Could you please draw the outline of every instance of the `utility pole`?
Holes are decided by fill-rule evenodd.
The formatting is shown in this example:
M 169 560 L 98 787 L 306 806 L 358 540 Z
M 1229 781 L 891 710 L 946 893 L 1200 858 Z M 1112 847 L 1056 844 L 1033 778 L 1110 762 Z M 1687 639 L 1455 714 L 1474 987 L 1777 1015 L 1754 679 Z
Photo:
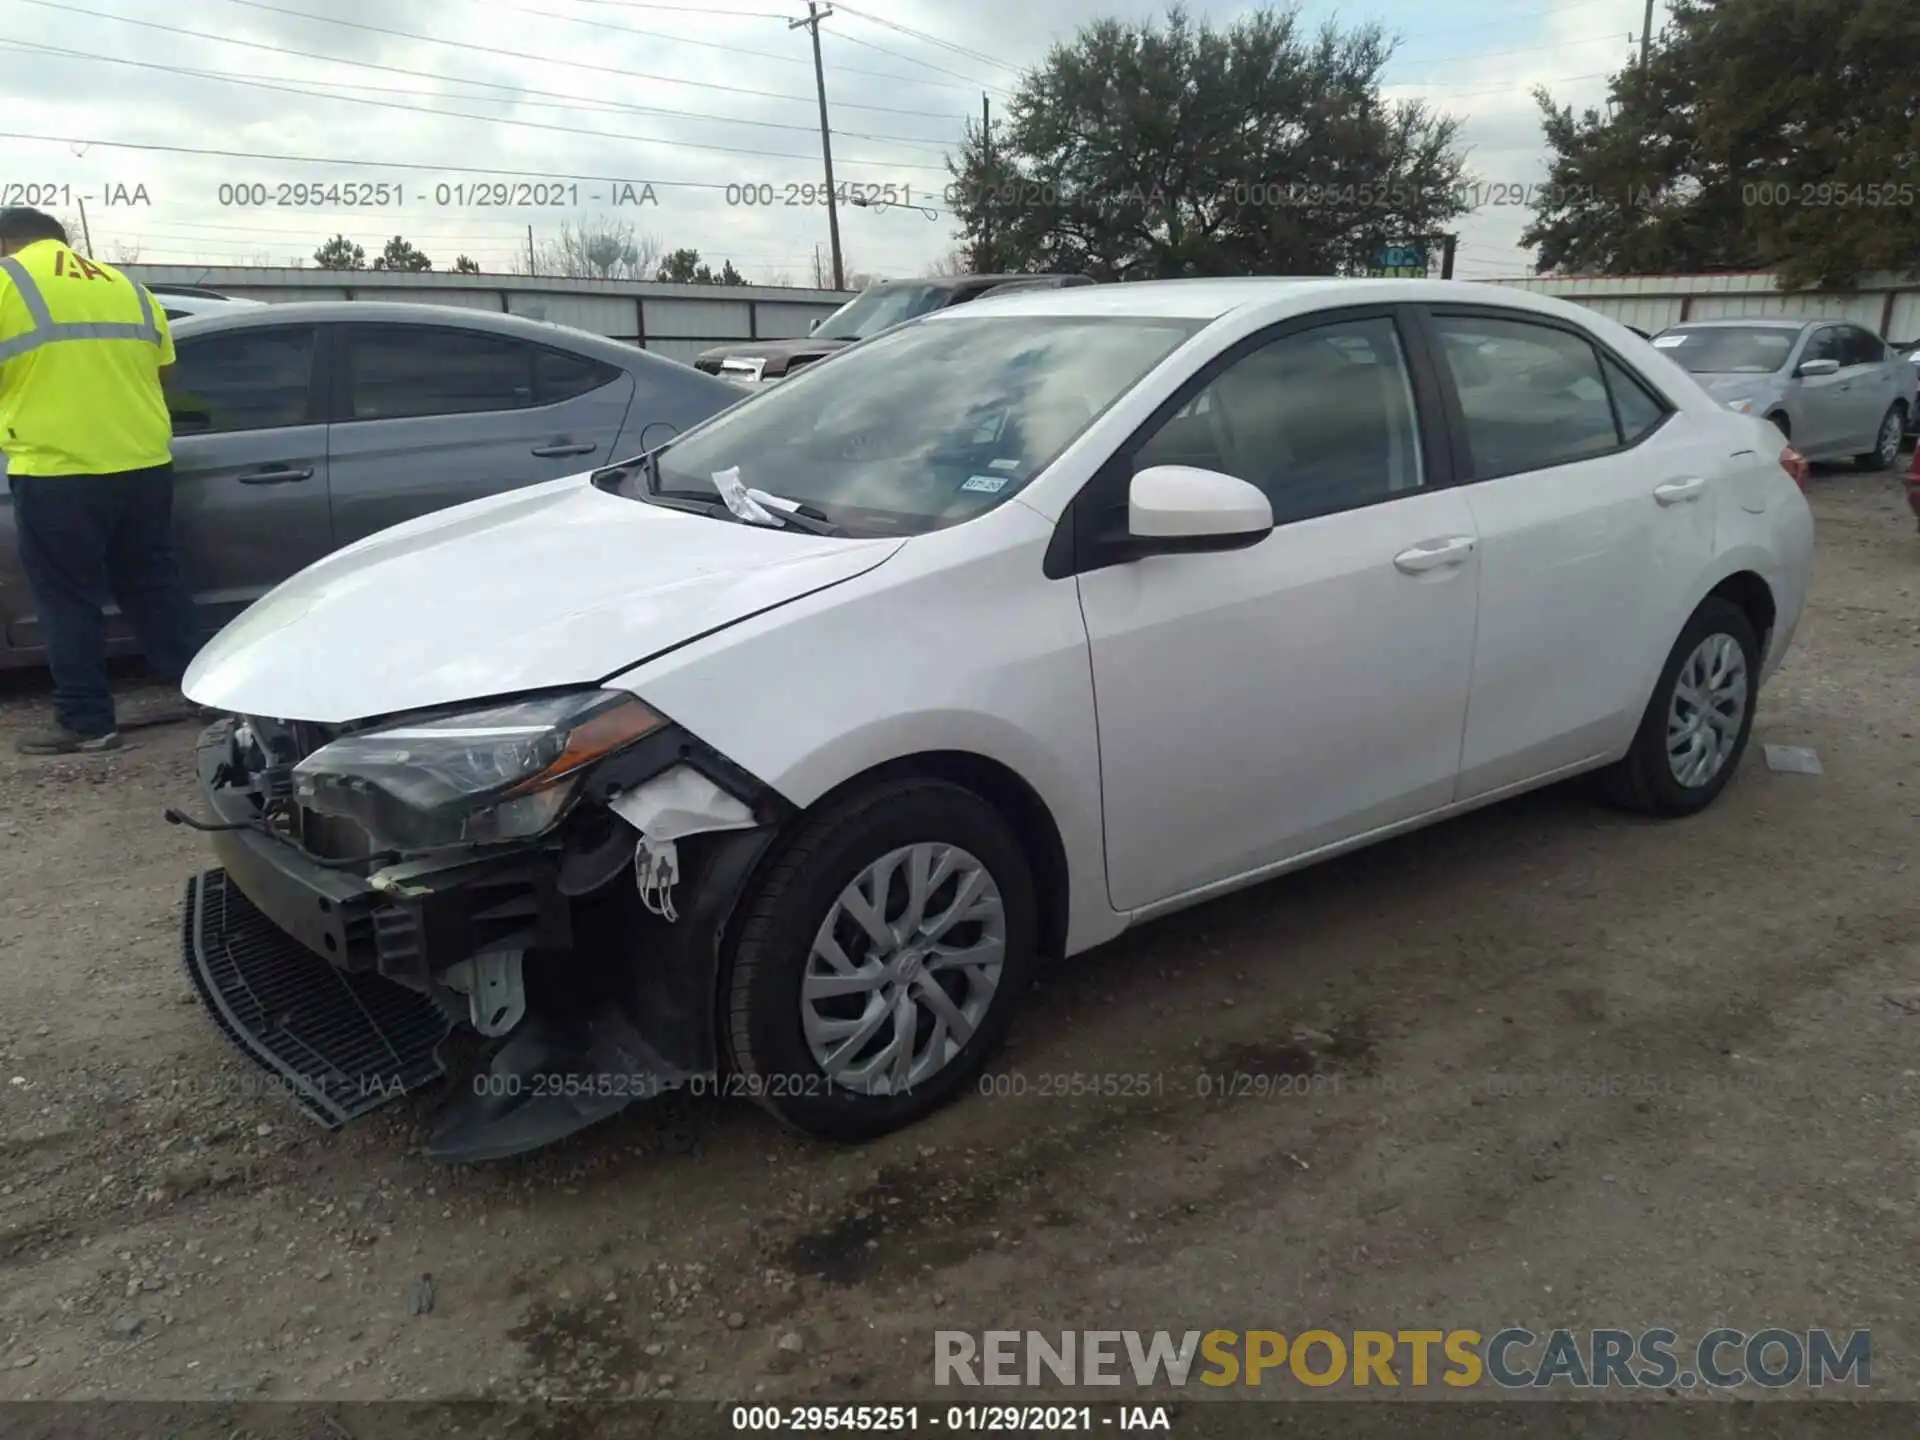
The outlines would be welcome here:
M 979 213 L 981 218 L 981 243 L 976 268 L 979 273 L 993 273 L 995 259 L 992 247 L 992 216 L 990 195 L 993 185 L 990 104 L 989 96 L 983 90 L 982 97 L 982 146 L 983 174 L 987 182 L 989 195 L 982 200 Z
M 533 228 L 530 223 L 527 229 L 527 250 L 529 265 L 528 276 L 535 276 L 537 269 L 533 232 Z
M 93 257 L 93 250 L 83 197 L 78 201 L 85 252 L 89 258 Z
M 1451 280 L 1454 275 L 1458 243 L 1458 234 L 1449 233 L 1442 236 L 1441 278 Z
M 820 22 L 833 14 L 831 5 L 822 10 L 816 0 L 808 0 L 808 18 L 789 22 L 789 29 L 806 27 L 811 34 L 821 130 L 834 285 L 836 290 L 844 290 L 845 283 L 832 162 L 830 134 L 819 29 Z
M 1655 0 L 1646 0 L 1642 38 L 1641 77 L 1644 85 L 1649 73 L 1651 32 L 1653 23 Z

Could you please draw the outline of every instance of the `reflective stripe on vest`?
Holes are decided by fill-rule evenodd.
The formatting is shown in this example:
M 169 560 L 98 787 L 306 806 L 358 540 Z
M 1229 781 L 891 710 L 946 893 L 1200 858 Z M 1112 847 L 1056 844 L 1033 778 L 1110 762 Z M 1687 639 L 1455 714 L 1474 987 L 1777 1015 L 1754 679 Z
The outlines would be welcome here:
M 9 278 L 20 295 L 28 312 L 31 328 L 21 335 L 0 341 L 0 362 L 4 362 L 50 343 L 69 340 L 100 340 L 143 339 L 157 346 L 161 340 L 150 299 L 144 286 L 128 277 L 137 297 L 142 317 L 139 322 L 56 322 L 34 277 L 16 257 L 0 257 L 0 270 Z

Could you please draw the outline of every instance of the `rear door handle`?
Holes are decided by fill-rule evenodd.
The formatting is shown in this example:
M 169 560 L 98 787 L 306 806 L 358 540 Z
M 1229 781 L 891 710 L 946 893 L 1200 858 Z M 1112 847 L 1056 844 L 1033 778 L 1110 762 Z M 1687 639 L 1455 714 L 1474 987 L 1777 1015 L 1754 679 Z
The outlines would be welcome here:
M 1476 541 L 1472 537 L 1457 536 L 1425 543 L 1408 549 L 1393 557 L 1395 566 L 1405 574 L 1419 574 L 1463 564 L 1474 550 Z
M 310 467 L 296 470 L 284 465 L 265 465 L 260 470 L 243 473 L 235 477 L 239 483 L 251 485 L 283 484 L 303 481 L 313 478 L 314 470 Z
M 1662 484 L 1654 489 L 1653 494 L 1658 503 L 1664 506 L 1695 502 L 1704 492 L 1706 484 L 1705 479 L 1696 477 Z
M 563 441 L 534 447 L 531 452 L 533 456 L 545 458 L 582 455 L 591 453 L 598 448 L 597 443 L 583 442 L 567 442 Z

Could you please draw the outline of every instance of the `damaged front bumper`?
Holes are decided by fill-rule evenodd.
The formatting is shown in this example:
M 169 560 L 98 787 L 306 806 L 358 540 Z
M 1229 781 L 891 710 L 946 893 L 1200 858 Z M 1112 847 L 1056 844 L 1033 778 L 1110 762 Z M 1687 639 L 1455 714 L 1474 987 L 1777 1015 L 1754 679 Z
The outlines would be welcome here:
M 183 920 L 183 957 L 198 992 L 224 1034 L 312 1117 L 332 1128 L 446 1077 L 448 1040 L 464 1027 L 502 1043 L 454 1094 L 427 1149 L 440 1159 L 477 1162 L 537 1148 L 650 1096 L 718 1072 L 717 994 L 725 928 L 744 885 L 784 819 L 783 803 L 686 734 L 670 728 L 606 762 L 588 780 L 579 816 L 541 840 L 394 863 L 313 853 L 280 774 L 245 771 L 235 728 L 276 722 L 227 720 L 207 728 L 198 746 L 201 793 L 217 824 L 210 836 L 219 866 L 189 884 Z M 690 774 L 725 788 L 739 814 L 710 834 L 683 808 Z M 639 825 L 680 825 L 679 844 L 656 845 Z

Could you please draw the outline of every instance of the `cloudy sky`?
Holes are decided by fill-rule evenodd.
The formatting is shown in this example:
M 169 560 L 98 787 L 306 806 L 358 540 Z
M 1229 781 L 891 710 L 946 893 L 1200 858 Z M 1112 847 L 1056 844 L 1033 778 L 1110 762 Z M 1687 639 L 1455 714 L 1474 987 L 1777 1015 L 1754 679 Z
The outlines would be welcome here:
M 95 251 L 104 257 L 174 263 L 292 264 L 337 230 L 376 252 L 386 237 L 402 232 L 444 269 L 462 252 L 493 272 L 570 221 L 610 214 L 668 247 L 691 246 L 762 281 L 808 284 L 827 239 L 826 213 L 803 191 L 822 174 L 811 53 L 794 0 L 207 0 L 185 7 L 140 0 L 0 0 L 0 199 L 32 198 L 72 219 L 83 196 Z M 997 108 L 1049 46 L 1100 15 L 1150 20 L 1166 7 L 1143 0 L 861 0 L 823 22 L 823 49 L 838 181 L 910 190 L 939 209 L 944 156 L 986 97 Z M 1401 38 L 1389 93 L 1423 97 L 1462 120 L 1477 177 L 1513 187 L 1542 179 L 1545 163 L 1531 87 L 1544 82 L 1563 103 L 1598 104 L 1642 22 L 1643 0 L 1304 1 L 1306 20 L 1378 21 Z M 951 221 L 901 208 L 841 211 L 849 271 L 913 274 L 952 250 Z M 1527 212 L 1510 202 L 1464 220 L 1458 274 L 1470 278 L 1523 272 L 1529 257 L 1514 246 Z M 347 182 L 391 186 L 400 203 L 352 211 L 279 204 Z M 1250 7 L 1225 0 L 1192 0 L 1191 11 L 1222 23 Z M 748 186 L 775 199 L 771 208 L 738 204 Z M 506 209 L 475 200 L 539 201 Z

